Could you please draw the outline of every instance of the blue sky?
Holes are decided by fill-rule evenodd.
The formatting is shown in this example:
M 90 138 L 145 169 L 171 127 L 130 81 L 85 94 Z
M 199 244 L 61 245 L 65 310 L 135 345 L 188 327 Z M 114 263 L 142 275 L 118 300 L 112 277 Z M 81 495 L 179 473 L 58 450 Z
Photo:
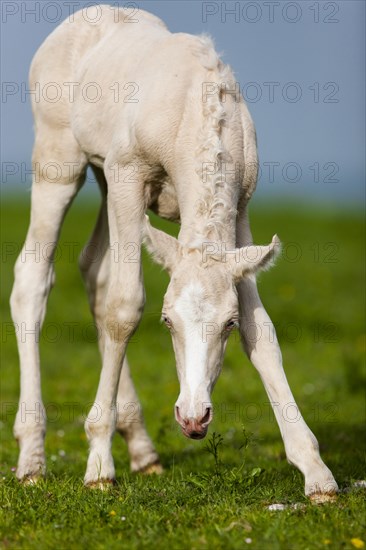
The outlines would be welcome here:
M 146 9 L 161 17 L 172 32 L 209 33 L 214 39 L 217 49 L 233 68 L 257 127 L 261 168 L 258 196 L 298 198 L 305 196 L 315 201 L 359 203 L 364 194 L 365 160 L 365 48 L 364 30 L 365 6 L 364 1 L 253 1 L 207 2 L 195 1 L 150 1 L 129 3 L 140 9 Z M 29 99 L 21 94 L 22 87 L 26 86 L 29 66 L 34 53 L 45 38 L 69 13 L 94 2 L 74 1 L 2 1 L 1 68 L 2 85 L 1 150 L 3 188 L 23 189 L 29 186 L 25 173 L 30 167 L 33 133 Z M 129 2 L 117 2 L 123 7 Z

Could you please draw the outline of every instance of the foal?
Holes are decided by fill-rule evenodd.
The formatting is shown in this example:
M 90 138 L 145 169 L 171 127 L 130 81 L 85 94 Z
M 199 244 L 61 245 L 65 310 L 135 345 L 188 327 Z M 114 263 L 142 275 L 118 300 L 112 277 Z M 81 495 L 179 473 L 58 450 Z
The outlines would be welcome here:
M 300 469 L 305 477 L 305 493 L 314 498 L 327 498 L 338 490 L 331 472 L 320 458 L 317 441 L 298 411 L 283 370 L 281 354 L 271 322 L 258 296 L 255 273 L 269 265 L 280 248 L 276 236 L 268 246 L 253 247 L 247 206 L 257 181 L 257 160 L 255 130 L 230 68 L 221 63 L 209 38 L 169 32 L 161 20 L 140 10 L 135 24 L 130 24 L 125 10 L 103 5 L 88 9 L 88 20 L 79 12 L 64 22 L 47 38 L 34 57 L 30 73 L 31 89 L 38 85 L 42 91 L 51 83 L 62 92 L 58 102 L 48 102 L 45 95 L 32 104 L 35 124 L 31 221 L 23 251 L 16 263 L 11 305 L 13 322 L 35 332 L 35 339 L 18 337 L 21 372 L 21 396 L 14 432 L 21 448 L 16 477 L 29 483 L 37 480 L 45 471 L 44 441 L 45 417 L 41 394 L 38 337 L 45 313 L 47 298 L 54 281 L 53 255 L 65 214 L 84 181 L 86 166 L 92 165 L 103 194 L 99 218 L 80 265 L 95 320 L 102 329 L 99 343 L 103 364 L 94 405 L 101 413 L 95 422 L 90 415 L 84 422 L 90 448 L 84 484 L 102 488 L 116 478 L 110 444 L 116 429 L 126 437 L 133 471 L 160 471 L 159 459 L 139 414 L 136 422 L 127 424 L 121 412 L 125 403 L 138 401 L 126 361 L 126 347 L 141 318 L 145 298 L 141 267 L 141 245 L 143 238 L 156 260 L 169 271 L 171 279 L 165 296 L 162 318 L 171 331 L 181 391 L 175 406 L 175 416 L 187 438 L 203 438 L 212 419 L 211 391 L 219 375 L 229 331 L 238 326 L 246 353 L 259 372 L 278 421 L 288 460 Z M 181 223 L 178 240 L 151 227 L 144 217 L 148 207 L 163 217 Z M 41 254 L 39 260 L 24 252 L 47 247 L 51 254 Z M 292 423 L 284 414 L 290 404 L 295 408 L 297 421 Z M 133 263 L 126 260 L 131 242 L 135 251 Z M 93 9 L 103 17 L 92 18 Z M 22 413 L 37 410 L 39 415 Z

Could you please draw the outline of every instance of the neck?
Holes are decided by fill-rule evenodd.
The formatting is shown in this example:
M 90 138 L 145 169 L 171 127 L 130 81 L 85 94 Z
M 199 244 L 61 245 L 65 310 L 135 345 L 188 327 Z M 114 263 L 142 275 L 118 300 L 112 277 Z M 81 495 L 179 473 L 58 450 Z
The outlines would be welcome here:
M 225 243 L 226 249 L 235 248 L 236 240 L 236 218 L 242 178 L 244 144 L 240 102 L 237 97 L 227 91 L 226 86 L 222 84 L 215 89 L 215 93 L 207 94 L 200 103 L 192 101 L 184 114 L 178 140 L 183 146 L 180 151 L 185 151 L 185 155 L 181 156 L 178 163 L 177 186 L 179 207 L 181 216 L 181 230 L 178 238 L 183 245 L 196 247 L 208 242 L 217 243 Z M 216 62 L 207 73 L 207 82 L 227 82 L 235 80 L 229 68 L 225 66 L 216 57 Z
M 227 249 L 235 248 L 236 240 L 236 221 L 241 183 L 240 162 L 235 161 L 239 156 L 231 156 L 227 153 L 221 152 L 229 149 L 230 145 L 219 135 L 219 144 L 221 148 L 212 149 L 204 152 L 205 156 L 201 156 L 195 170 L 192 169 L 185 173 L 181 180 L 183 192 L 178 193 L 178 199 L 181 218 L 181 230 L 179 236 L 180 242 L 187 246 L 195 247 L 207 242 L 224 243 Z
M 181 210 L 181 227 L 179 235 L 179 241 L 185 246 L 192 248 L 201 248 L 202 244 L 207 243 L 213 243 L 216 245 L 225 245 L 226 249 L 234 249 L 236 241 L 236 204 L 220 206 L 218 202 L 213 211 L 209 208 L 201 196 L 192 206 L 192 210 L 185 215 Z

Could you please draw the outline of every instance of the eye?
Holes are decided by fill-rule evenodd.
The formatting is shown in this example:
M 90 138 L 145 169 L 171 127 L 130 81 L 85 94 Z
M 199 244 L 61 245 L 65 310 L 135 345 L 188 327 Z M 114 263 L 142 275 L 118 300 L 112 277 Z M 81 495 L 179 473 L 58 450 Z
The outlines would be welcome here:
M 165 324 L 168 328 L 172 328 L 172 322 L 169 317 L 168 317 L 164 314 L 162 314 L 161 321 L 165 323 Z
M 229 319 L 225 324 L 225 331 L 229 332 L 236 328 L 238 328 L 239 324 L 237 320 L 233 319 Z

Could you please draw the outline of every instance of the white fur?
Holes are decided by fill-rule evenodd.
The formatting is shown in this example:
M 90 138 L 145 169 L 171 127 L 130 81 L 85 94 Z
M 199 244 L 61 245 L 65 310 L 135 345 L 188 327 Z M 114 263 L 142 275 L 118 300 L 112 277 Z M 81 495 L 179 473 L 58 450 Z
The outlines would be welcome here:
M 100 5 L 96 22 L 91 25 L 80 11 L 63 23 L 47 38 L 34 57 L 30 72 L 30 88 L 44 88 L 52 81 L 63 91 L 61 102 L 51 103 L 43 96 L 32 105 L 35 120 L 34 171 L 31 220 L 24 247 L 17 261 L 11 303 L 12 316 L 18 328 L 17 336 L 21 369 L 21 395 L 14 430 L 20 446 L 17 478 L 33 481 L 45 472 L 44 446 L 45 420 L 41 394 L 38 337 L 45 314 L 48 295 L 54 282 L 52 258 L 65 214 L 84 181 L 87 164 L 94 165 L 103 197 L 100 216 L 90 241 L 100 253 L 100 260 L 81 265 L 93 313 L 102 331 L 100 342 L 103 364 L 94 406 L 85 424 L 90 450 L 85 480 L 86 484 L 104 484 L 115 477 L 111 446 L 116 427 L 128 440 L 132 469 L 141 469 L 158 460 L 139 411 L 135 427 L 128 426 L 115 406 L 129 399 L 138 400 L 127 370 L 121 375 L 128 341 L 140 321 L 145 299 L 141 268 L 141 243 L 145 225 L 145 210 L 149 207 L 161 216 L 181 222 L 179 242 L 148 229 L 145 235 L 149 248 L 172 275 L 165 301 L 167 309 L 178 318 L 176 332 L 172 331 L 180 372 L 183 413 L 198 423 L 201 407 L 208 399 L 221 367 L 227 336 L 225 324 L 230 316 L 238 317 L 238 297 L 240 305 L 242 339 L 248 354 L 261 376 L 271 401 L 284 405 L 293 399 L 282 366 L 282 359 L 277 340 L 263 336 L 254 343 L 248 338 L 247 325 L 253 322 L 264 330 L 270 322 L 258 295 L 254 273 L 265 266 L 275 254 L 276 241 L 262 249 L 263 256 L 248 269 L 248 262 L 204 261 L 198 249 L 206 241 L 233 251 L 243 252 L 252 242 L 247 214 L 247 203 L 255 188 L 258 166 L 254 125 L 242 98 L 230 95 L 225 88 L 234 80 L 232 72 L 218 57 L 210 40 L 181 33 L 172 34 L 157 17 L 139 9 L 137 24 L 125 24 L 126 14 L 122 8 L 116 23 L 116 10 Z M 332 475 L 320 458 L 316 440 L 302 418 L 294 425 L 281 417 L 273 404 L 289 459 L 305 474 L 305 493 L 331 493 L 337 486 Z M 219 328 L 204 343 L 200 336 L 200 324 L 214 320 Z M 97 104 L 85 99 L 85 90 L 93 81 L 100 85 L 101 95 Z M 202 100 L 202 84 L 215 83 L 217 92 Z M 125 90 L 121 85 L 117 102 L 114 91 L 116 83 L 136 83 L 134 90 Z M 202 177 L 203 162 L 217 165 L 217 170 Z M 74 97 L 64 83 L 79 83 Z M 134 246 L 133 261 L 126 259 L 129 243 Z M 38 260 L 28 251 L 41 250 Z M 109 254 L 108 244 L 119 245 Z
M 216 308 L 207 301 L 204 300 L 203 289 L 201 285 L 193 282 L 186 286 L 175 303 L 175 310 L 180 318 L 184 328 L 184 365 L 182 365 L 181 393 L 177 403 L 183 415 L 188 418 L 193 418 L 202 413 L 202 403 L 210 404 L 210 397 L 208 393 L 205 400 L 200 401 L 199 389 L 206 389 L 207 384 L 208 358 L 208 342 L 203 338 L 202 323 L 214 321 L 216 317 Z M 186 391 L 188 395 L 184 395 Z

